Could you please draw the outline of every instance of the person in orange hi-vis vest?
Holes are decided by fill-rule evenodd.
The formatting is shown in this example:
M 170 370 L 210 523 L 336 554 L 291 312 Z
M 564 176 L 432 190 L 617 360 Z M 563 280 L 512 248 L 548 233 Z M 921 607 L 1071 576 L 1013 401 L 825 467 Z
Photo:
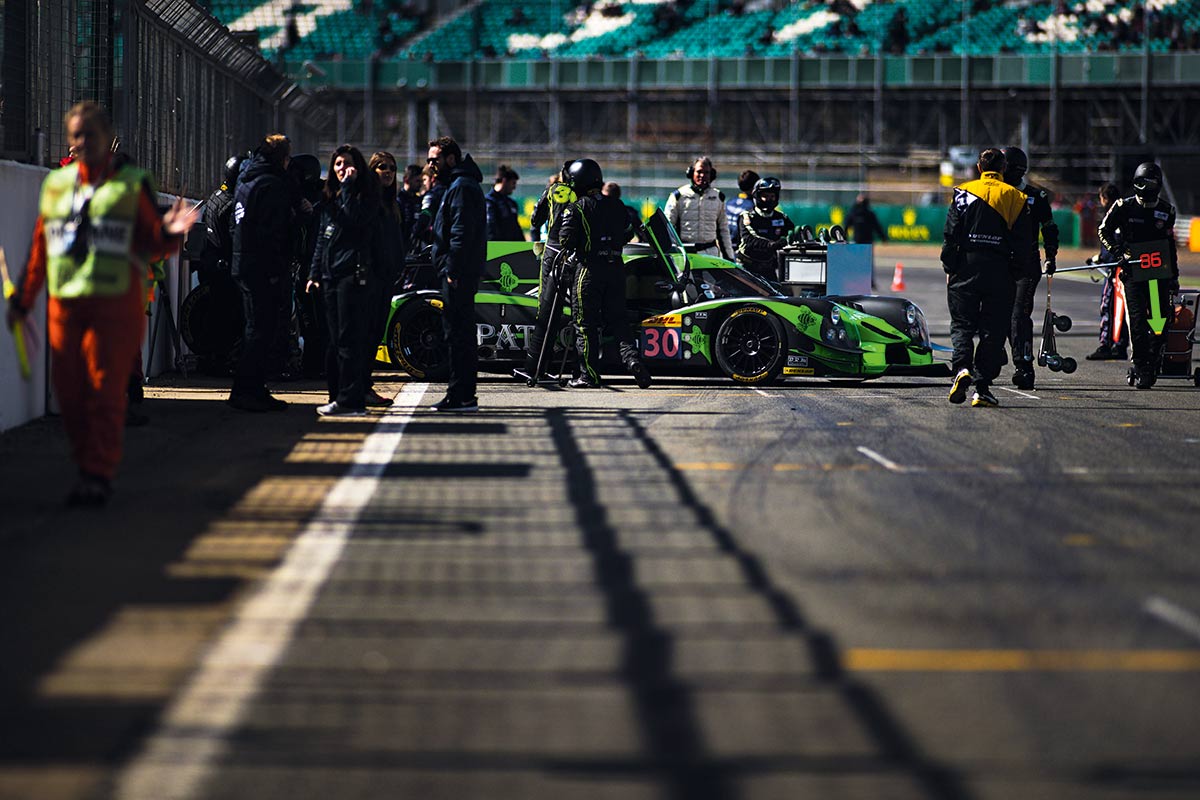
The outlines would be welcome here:
M 107 111 L 89 100 L 72 107 L 64 118 L 68 142 L 78 158 L 48 175 L 43 183 L 30 255 L 20 288 L 10 301 L 6 317 L 9 326 L 24 319 L 44 284 L 48 284 L 48 338 L 52 354 L 51 377 L 79 475 L 67 498 L 68 505 L 99 506 L 106 504 L 121 456 L 126 407 L 126 384 L 145 329 L 143 318 L 146 299 L 145 264 L 176 251 L 199 214 L 181 198 L 160 217 L 151 176 L 131 164 L 113 164 L 114 128 Z

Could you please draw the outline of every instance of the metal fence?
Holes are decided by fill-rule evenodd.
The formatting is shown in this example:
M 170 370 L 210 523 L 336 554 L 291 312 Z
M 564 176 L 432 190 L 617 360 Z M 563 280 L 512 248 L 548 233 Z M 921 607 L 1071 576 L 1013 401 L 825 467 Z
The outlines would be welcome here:
M 248 149 L 270 132 L 281 131 L 292 137 L 295 150 L 312 149 L 329 112 L 236 37 L 191 0 L 5 0 L 0 18 L 0 156 L 38 164 L 54 164 L 68 152 L 61 117 L 76 101 L 94 99 L 111 109 L 122 149 L 155 175 L 163 191 L 194 196 L 206 195 L 219 180 L 223 161 L 231 154 Z

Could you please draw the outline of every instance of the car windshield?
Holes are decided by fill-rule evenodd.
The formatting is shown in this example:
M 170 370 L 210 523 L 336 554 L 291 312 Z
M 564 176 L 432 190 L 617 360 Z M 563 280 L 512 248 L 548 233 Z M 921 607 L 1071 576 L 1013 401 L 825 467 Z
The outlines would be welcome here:
M 702 269 L 692 271 L 692 278 L 701 296 L 707 299 L 717 299 L 748 296 L 767 297 L 778 296 L 778 291 L 768 283 L 752 273 L 742 269 Z

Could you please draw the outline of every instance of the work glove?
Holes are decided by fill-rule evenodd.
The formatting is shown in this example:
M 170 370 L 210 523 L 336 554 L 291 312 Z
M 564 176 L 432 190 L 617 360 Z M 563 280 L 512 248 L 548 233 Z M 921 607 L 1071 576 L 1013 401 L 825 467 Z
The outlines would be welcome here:
M 1045 260 L 1045 275 L 1051 276 L 1055 273 L 1056 269 L 1056 259 L 1052 257 Z
M 781 239 L 774 240 L 770 242 L 769 246 L 772 251 L 777 251 L 783 248 L 787 244 L 787 240 L 783 238 L 779 238 Z

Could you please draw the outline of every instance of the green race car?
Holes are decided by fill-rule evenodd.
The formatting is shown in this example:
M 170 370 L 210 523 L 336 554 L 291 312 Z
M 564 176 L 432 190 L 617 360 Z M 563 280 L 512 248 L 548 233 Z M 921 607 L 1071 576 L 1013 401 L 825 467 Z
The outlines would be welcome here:
M 725 260 L 689 252 L 661 210 L 656 210 L 639 234 L 640 241 L 626 246 L 623 253 L 627 270 L 626 305 L 630 325 L 638 336 L 642 357 L 654 375 L 722 375 L 743 384 L 766 384 L 782 376 L 871 378 L 887 375 L 948 376 L 946 362 L 935 361 L 922 311 L 905 298 L 872 296 L 790 297 L 781 293 L 781 288 Z M 533 243 L 490 242 L 487 266 L 476 297 L 477 337 L 481 371 L 508 372 L 522 364 L 537 314 L 539 262 Z M 447 375 L 447 355 L 442 343 L 442 300 L 437 289 L 409 290 L 394 297 L 384 340 L 389 361 L 418 379 L 441 380 Z M 549 363 L 555 365 L 572 356 L 573 329 L 566 325 Z M 607 374 L 623 374 L 615 347 L 608 347 L 602 361 Z

